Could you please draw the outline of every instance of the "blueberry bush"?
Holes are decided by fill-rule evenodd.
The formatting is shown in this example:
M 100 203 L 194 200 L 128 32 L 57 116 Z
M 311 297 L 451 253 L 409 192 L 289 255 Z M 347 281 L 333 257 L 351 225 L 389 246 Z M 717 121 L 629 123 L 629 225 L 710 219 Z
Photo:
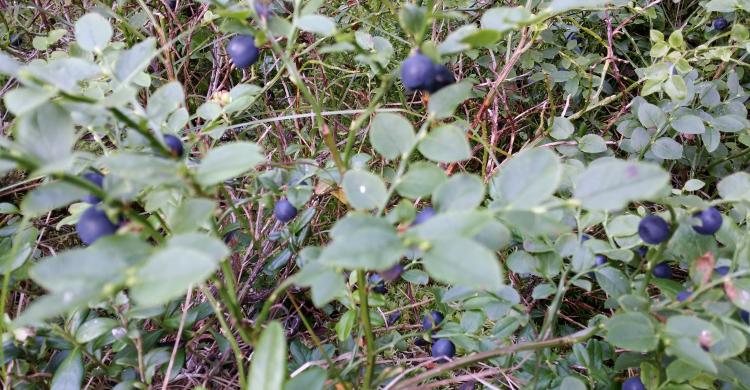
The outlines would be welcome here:
M 750 124 L 748 114 L 750 2 L 737 0 L 563 0 L 512 2 L 351 0 L 328 3 L 318 0 L 36 0 L 0 2 L 0 115 L 0 274 L 1 383 L 11 389 L 145 388 L 258 389 L 750 389 Z

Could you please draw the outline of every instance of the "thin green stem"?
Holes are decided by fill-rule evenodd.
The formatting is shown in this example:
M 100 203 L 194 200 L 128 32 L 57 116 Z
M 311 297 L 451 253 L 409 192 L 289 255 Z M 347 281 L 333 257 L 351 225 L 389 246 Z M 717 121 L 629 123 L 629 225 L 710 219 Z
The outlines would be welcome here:
M 368 300 L 368 296 L 365 271 L 361 270 L 357 271 L 358 288 L 360 303 L 360 316 L 364 331 L 366 342 L 366 351 L 367 363 L 365 369 L 364 380 L 362 389 L 366 390 L 370 389 L 375 362 L 376 352 L 374 348 L 374 337 L 370 320 Z
M 220 326 L 224 332 L 229 343 L 234 353 L 237 366 L 240 389 L 245 390 L 246 388 L 246 378 L 244 370 L 244 361 L 242 352 L 237 341 L 232 333 L 231 329 L 224 318 L 224 315 L 220 308 L 219 304 L 208 289 L 202 285 L 201 290 L 209 302 L 220 324 Z

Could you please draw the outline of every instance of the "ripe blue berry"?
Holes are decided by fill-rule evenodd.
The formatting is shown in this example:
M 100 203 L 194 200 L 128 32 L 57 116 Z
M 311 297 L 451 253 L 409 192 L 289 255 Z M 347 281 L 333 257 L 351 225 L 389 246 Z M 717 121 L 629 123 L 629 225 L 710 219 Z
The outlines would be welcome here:
M 585 242 L 591 239 L 591 238 L 592 237 L 587 234 L 583 234 L 580 239 L 581 243 Z
M 740 317 L 745 323 L 750 324 L 750 312 L 743 310 L 741 310 L 740 313 Z
M 395 280 L 403 273 L 404 269 L 404 268 L 401 264 L 397 264 L 384 271 L 381 271 L 379 274 L 383 279 L 390 282 Z
M 376 274 L 372 274 L 370 277 L 370 284 L 373 285 L 372 289 L 373 291 L 381 294 L 385 294 L 387 292 L 387 288 L 385 286 L 383 278 L 380 275 Z
M 645 258 L 647 254 L 648 250 L 649 249 L 645 246 L 641 246 L 636 249 L 636 252 L 641 258 Z
M 605 256 L 601 255 L 596 255 L 595 258 L 595 262 L 596 266 L 601 266 L 607 263 L 607 259 Z
M 641 220 L 638 227 L 638 232 L 641 239 L 646 243 L 656 245 L 668 240 L 670 233 L 669 225 L 665 220 L 658 216 L 654 215 L 648 215 Z
M 77 234 L 83 243 L 90 245 L 100 238 L 114 234 L 117 230 L 118 226 L 111 222 L 106 213 L 95 206 L 91 206 L 80 217 L 76 227 Z
M 653 268 L 652 272 L 655 277 L 660 278 L 667 279 L 671 279 L 672 277 L 672 271 L 668 264 L 665 262 L 663 262 L 658 264 Z
M 88 181 L 100 188 L 103 188 L 103 183 L 104 177 L 98 173 L 92 172 L 88 172 L 82 175 Z M 96 204 L 102 201 L 100 198 L 94 195 L 88 194 L 83 197 L 83 201 L 90 204 Z
M 436 92 L 444 87 L 454 83 L 455 82 L 455 78 L 452 72 L 445 65 L 435 64 L 433 71 L 434 73 L 433 78 L 430 83 L 426 86 L 426 90 L 431 93 L 435 93 Z
M 714 206 L 701 211 L 697 212 L 691 216 L 700 220 L 700 225 L 693 225 L 693 230 L 702 235 L 712 235 L 718 231 L 722 224 L 722 215 Z
M 400 318 L 401 314 L 401 310 L 397 310 L 389 315 L 386 321 L 386 325 L 391 326 L 395 324 Z
M 169 0 L 168 3 L 168 5 L 171 10 L 175 10 L 176 6 L 177 0 Z
M 238 68 L 246 68 L 254 64 L 259 59 L 259 51 L 255 44 L 255 38 L 251 35 L 235 35 L 229 42 L 226 49 L 233 64 Z
M 280 221 L 284 223 L 291 221 L 297 214 L 297 209 L 286 199 L 282 199 L 275 203 L 274 211 L 275 217 Z
M 624 383 L 623 381 L 622 390 L 646 390 L 646 389 L 642 382 L 640 378 L 640 376 L 629 377 Z
M 433 344 L 432 349 L 432 357 L 441 360 L 448 360 L 445 358 L 452 358 L 455 354 L 455 346 L 450 340 L 446 339 L 439 339 Z
M 676 295 L 676 299 L 680 302 L 684 302 L 685 301 L 691 296 L 692 292 L 688 290 L 682 290 Z
M 424 331 L 430 330 L 437 326 L 442 322 L 444 318 L 443 314 L 437 311 L 432 311 L 428 314 L 425 314 L 423 318 L 422 327 Z
M 726 29 L 729 25 L 729 22 L 723 17 L 717 17 L 713 22 L 713 27 L 715 30 L 722 31 Z
M 184 148 L 182 143 L 180 139 L 175 136 L 167 133 L 164 137 L 164 141 L 166 145 L 171 152 L 173 157 L 179 158 L 183 156 L 184 152 Z
M 730 270 L 728 266 L 719 266 L 721 267 L 717 267 L 715 270 L 716 273 L 722 276 L 726 276 L 729 272 Z
M 429 57 L 418 53 L 412 55 L 403 62 L 401 66 L 400 73 L 401 80 L 405 87 L 410 90 L 426 90 L 433 81 L 435 76 L 435 70 L 433 62 Z
M 425 222 L 434 216 L 435 216 L 436 213 L 434 209 L 430 207 L 426 207 L 421 211 L 417 214 L 413 222 L 413 225 L 417 225 L 421 224 Z
M 20 47 L 21 43 L 21 36 L 18 32 L 14 34 L 10 35 L 9 41 L 9 45 L 12 47 L 16 48 Z

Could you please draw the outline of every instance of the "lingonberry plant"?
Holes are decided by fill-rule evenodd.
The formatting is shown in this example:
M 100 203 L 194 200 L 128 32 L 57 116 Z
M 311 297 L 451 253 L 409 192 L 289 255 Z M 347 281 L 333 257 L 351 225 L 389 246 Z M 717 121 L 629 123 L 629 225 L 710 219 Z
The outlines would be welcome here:
M 727 0 L 696 2 L 577 0 L 528 1 L 524 3 L 363 1 L 327 3 L 317 0 L 126 0 L 103 2 L 0 2 L 2 104 L 0 234 L 1 380 L 5 388 L 74 388 L 405 389 L 417 388 L 630 389 L 750 389 L 750 233 L 750 146 L 747 2 Z

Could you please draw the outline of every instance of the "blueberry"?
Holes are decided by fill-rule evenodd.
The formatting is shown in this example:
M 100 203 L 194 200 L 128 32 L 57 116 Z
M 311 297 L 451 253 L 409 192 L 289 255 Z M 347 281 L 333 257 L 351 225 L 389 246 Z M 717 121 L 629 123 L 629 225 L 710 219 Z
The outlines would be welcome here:
M 693 230 L 702 235 L 712 235 L 718 231 L 722 224 L 722 215 L 714 206 L 701 211 L 697 212 L 691 216 L 700 220 L 700 225 L 693 225 Z
M 83 174 L 83 178 L 100 188 L 103 188 L 103 183 L 104 177 L 98 173 L 92 172 L 88 172 Z M 82 200 L 87 203 L 92 204 L 96 204 L 102 201 L 100 198 L 91 194 L 89 194 L 84 196 Z
M 672 273 L 671 269 L 667 263 L 663 262 L 658 264 L 653 268 L 652 272 L 655 277 L 660 278 L 667 279 L 671 279 L 672 277 Z
M 162 137 L 164 137 L 164 141 L 166 145 L 171 152 L 174 157 L 179 158 L 183 156 L 184 152 L 184 148 L 182 143 L 180 139 L 172 134 L 167 134 Z
M 645 258 L 647 254 L 648 250 L 649 249 L 645 246 L 641 246 L 636 249 L 636 252 L 641 258 Z
M 670 233 L 669 225 L 665 220 L 658 216 L 654 215 L 648 215 L 641 220 L 638 227 L 638 232 L 641 239 L 646 243 L 656 245 L 668 240 Z
M 426 90 L 434 80 L 435 74 L 435 68 L 431 59 L 425 55 L 419 54 L 413 54 L 402 63 L 400 71 L 400 78 L 405 87 L 410 90 Z
M 432 349 L 432 357 L 441 360 L 448 360 L 445 358 L 452 358 L 455 354 L 455 346 L 450 340 L 446 339 L 439 339 L 433 344 Z
M 118 228 L 115 224 L 111 222 L 106 213 L 95 206 L 91 206 L 81 215 L 76 226 L 77 233 L 82 242 L 88 245 L 93 243 L 100 238 L 114 234 Z
M 729 22 L 723 17 L 717 17 L 713 22 L 713 27 L 715 30 L 722 31 L 726 29 L 729 25 Z
M 21 41 L 21 36 L 18 32 L 9 36 L 9 44 L 11 47 L 18 48 L 20 47 L 22 40 Z
M 685 301 L 691 296 L 692 292 L 688 290 L 682 290 L 676 295 L 676 299 L 680 302 L 684 302 Z
M 635 376 L 627 379 L 622 385 L 622 390 L 646 390 L 646 389 L 642 382 L 640 378 L 640 376 Z
M 722 276 L 726 276 L 729 272 L 730 270 L 728 266 L 719 266 L 721 267 L 717 267 L 715 270 L 716 273 Z
M 607 259 L 605 256 L 601 255 L 596 255 L 595 258 L 595 262 L 596 266 L 602 266 L 607 263 Z
M 396 280 L 403 273 L 404 269 L 404 268 L 401 264 L 397 264 L 384 271 L 381 271 L 379 274 L 383 279 L 390 282 Z
M 254 64 L 259 59 L 259 51 L 255 44 L 255 38 L 251 35 L 235 35 L 229 42 L 226 48 L 232 62 L 238 68 L 246 68 Z
M 383 278 L 380 275 L 376 274 L 372 274 L 370 277 L 370 284 L 373 285 L 372 289 L 373 291 L 381 294 L 385 294 L 387 292 L 387 288 L 385 286 Z
M 400 318 L 401 314 L 401 310 L 397 310 L 388 316 L 386 321 L 386 325 L 391 326 L 395 324 Z
M 471 381 L 465 382 L 460 386 L 459 390 L 475 390 L 475 388 L 476 382 L 472 380 Z
M 592 237 L 587 234 L 582 234 L 580 241 L 582 243 L 587 241 L 591 239 L 591 238 Z
M 168 7 L 172 10 L 176 10 L 177 0 L 169 0 L 168 3 Z
M 433 70 L 434 73 L 432 81 L 426 86 L 426 90 L 431 93 L 434 93 L 446 86 L 455 83 L 455 78 L 452 72 L 445 65 L 435 64 Z
M 423 318 L 422 325 L 423 330 L 426 331 L 430 330 L 437 326 L 442 322 L 444 318 L 443 314 L 437 311 L 432 311 L 428 314 L 425 314 Z
M 427 207 L 421 210 L 416 216 L 413 222 L 413 225 L 418 225 L 423 223 L 430 219 L 434 216 L 436 215 L 436 213 L 434 209 L 430 207 Z
M 280 221 L 284 223 L 288 222 L 295 218 L 297 214 L 297 209 L 286 199 L 282 199 L 275 203 L 274 209 L 274 213 L 276 218 Z
M 741 310 L 740 313 L 740 317 L 745 323 L 750 324 L 750 312 L 743 310 Z

